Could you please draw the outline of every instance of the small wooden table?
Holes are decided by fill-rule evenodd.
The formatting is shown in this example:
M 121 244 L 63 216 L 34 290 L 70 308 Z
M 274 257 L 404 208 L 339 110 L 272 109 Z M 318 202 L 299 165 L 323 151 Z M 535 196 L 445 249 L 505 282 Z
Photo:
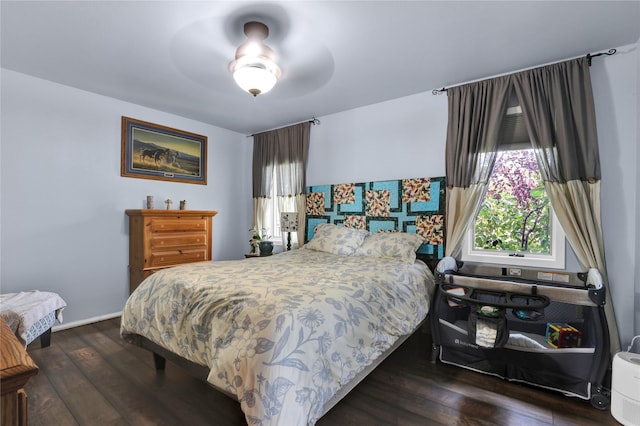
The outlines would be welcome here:
M 38 373 L 38 368 L 20 343 L 3 318 L 0 318 L 1 325 L 0 336 L 0 379 L 1 401 L 1 423 L 3 426 L 28 425 L 27 410 L 27 396 L 23 388 L 30 377 Z

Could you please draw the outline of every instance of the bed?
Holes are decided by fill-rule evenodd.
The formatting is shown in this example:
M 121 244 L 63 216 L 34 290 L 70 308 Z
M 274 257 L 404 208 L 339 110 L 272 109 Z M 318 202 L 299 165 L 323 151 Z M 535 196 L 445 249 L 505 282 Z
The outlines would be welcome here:
M 158 361 L 164 358 L 181 361 L 196 371 L 206 371 L 206 379 L 211 385 L 238 400 L 249 424 L 274 425 L 312 425 L 385 357 L 421 325 L 428 313 L 430 292 L 434 289 L 434 278 L 425 263 L 416 259 L 415 252 L 422 242 L 422 237 L 405 233 L 377 234 L 330 225 L 320 225 L 313 239 L 301 249 L 261 258 L 188 264 L 159 271 L 149 277 L 131 294 L 123 310 L 121 332 L 123 339 L 153 351 Z
M 25 348 L 39 336 L 42 348 L 50 346 L 51 330 L 56 322 L 62 323 L 63 319 L 62 312 L 67 305 L 65 301 L 56 293 L 36 290 L 13 293 L 0 294 L 0 314 L 4 319 L 11 330 Z

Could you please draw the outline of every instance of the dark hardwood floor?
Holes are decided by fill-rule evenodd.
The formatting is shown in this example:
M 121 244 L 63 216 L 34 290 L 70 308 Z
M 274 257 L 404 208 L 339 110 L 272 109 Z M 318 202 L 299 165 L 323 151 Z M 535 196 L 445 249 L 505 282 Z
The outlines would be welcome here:
M 119 336 L 119 318 L 53 333 L 50 347 L 41 349 L 37 340 L 27 350 L 39 368 L 39 373 L 28 382 L 26 389 L 29 400 L 29 422 L 30 426 L 49 425 L 245 425 L 245 420 L 237 402 L 208 386 L 205 381 L 191 377 L 184 370 L 169 362 L 164 373 L 156 373 L 151 353 L 122 341 Z M 438 363 L 429 363 L 430 335 L 419 330 L 402 346 L 318 422 L 319 426 L 340 425 L 596 425 L 618 425 L 610 413 L 592 408 L 588 401 L 501 380 L 497 378 Z

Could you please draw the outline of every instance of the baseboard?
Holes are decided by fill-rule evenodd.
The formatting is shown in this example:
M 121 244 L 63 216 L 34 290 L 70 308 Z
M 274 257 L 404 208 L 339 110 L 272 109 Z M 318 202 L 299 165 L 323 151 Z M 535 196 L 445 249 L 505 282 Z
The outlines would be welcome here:
M 56 326 L 52 327 L 52 332 L 55 332 L 71 328 L 85 325 L 97 322 L 114 318 L 121 316 L 122 312 L 121 311 L 115 313 L 107 314 L 82 320 L 66 323 L 60 324 Z

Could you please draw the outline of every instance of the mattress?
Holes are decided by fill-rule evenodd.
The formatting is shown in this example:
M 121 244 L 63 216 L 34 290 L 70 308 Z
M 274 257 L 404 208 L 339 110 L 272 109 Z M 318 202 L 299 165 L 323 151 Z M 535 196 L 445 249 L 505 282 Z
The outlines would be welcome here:
M 126 339 L 140 335 L 187 360 L 208 367 L 210 371 L 207 379 L 213 386 L 237 398 L 249 424 L 275 425 L 314 424 L 323 412 L 325 404 L 386 352 L 402 337 L 411 333 L 426 317 L 429 306 L 429 290 L 434 284 L 434 278 L 424 263 L 417 261 L 409 263 L 374 257 L 345 256 L 311 250 L 300 249 L 269 257 L 233 261 L 205 262 L 180 266 L 160 271 L 147 278 L 129 298 L 123 311 L 121 334 Z

